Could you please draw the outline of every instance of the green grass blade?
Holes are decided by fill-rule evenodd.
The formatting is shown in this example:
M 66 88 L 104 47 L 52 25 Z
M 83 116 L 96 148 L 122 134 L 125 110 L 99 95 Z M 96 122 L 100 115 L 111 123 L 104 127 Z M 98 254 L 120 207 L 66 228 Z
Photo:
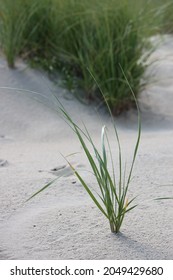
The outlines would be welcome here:
M 77 177 L 87 192 L 96 205 L 99 209 L 106 217 L 107 219 L 108 217 L 108 216 L 98 201 L 91 191 L 90 189 L 84 181 L 77 171 L 74 171 L 74 173 Z
M 53 184 L 56 180 L 58 180 L 61 176 L 53 180 L 46 184 L 46 185 L 36 192 L 30 197 L 25 201 L 27 202 L 43 191 Z
M 173 199 L 173 197 L 161 197 L 159 198 L 154 199 L 156 200 L 166 200 Z

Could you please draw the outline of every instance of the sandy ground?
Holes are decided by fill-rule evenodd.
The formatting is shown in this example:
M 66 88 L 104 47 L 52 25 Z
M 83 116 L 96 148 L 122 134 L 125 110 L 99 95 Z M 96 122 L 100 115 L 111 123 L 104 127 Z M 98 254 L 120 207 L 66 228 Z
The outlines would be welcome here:
M 136 196 L 137 208 L 127 214 L 120 235 L 111 234 L 108 222 L 94 205 L 81 185 L 70 171 L 61 154 L 67 155 L 75 152 L 79 152 L 70 158 L 73 163 L 92 187 L 97 190 L 97 186 L 92 175 L 88 173 L 90 169 L 79 143 L 73 133 L 56 112 L 49 108 L 53 103 L 53 97 L 50 92 L 50 88 L 58 96 L 77 123 L 85 122 L 95 141 L 99 146 L 101 128 L 103 124 L 107 125 L 111 144 L 116 155 L 117 146 L 116 146 L 109 118 L 106 114 L 97 111 L 93 105 L 89 107 L 80 103 L 70 95 L 67 91 L 56 85 L 38 71 L 29 69 L 24 63 L 18 61 L 16 70 L 9 70 L 4 59 L 0 57 L 0 201 L 0 259 L 173 259 L 173 200 L 155 201 L 155 198 L 165 196 L 173 196 L 173 62 L 173 39 L 167 36 L 150 58 L 151 64 L 146 73 L 152 80 L 141 94 L 140 103 L 142 114 L 142 137 L 133 175 L 134 177 L 130 187 L 129 198 Z M 116 120 L 122 144 L 124 161 L 130 164 L 137 133 L 136 114 L 133 110 Z M 55 184 L 35 198 L 26 203 L 26 199 L 45 184 L 60 174 L 63 175 Z M 2 89 L 2 87 L 8 87 L 32 90 L 42 93 L 45 97 L 41 97 L 21 91 Z M 34 96 L 38 99 L 43 101 L 46 105 L 35 100 Z

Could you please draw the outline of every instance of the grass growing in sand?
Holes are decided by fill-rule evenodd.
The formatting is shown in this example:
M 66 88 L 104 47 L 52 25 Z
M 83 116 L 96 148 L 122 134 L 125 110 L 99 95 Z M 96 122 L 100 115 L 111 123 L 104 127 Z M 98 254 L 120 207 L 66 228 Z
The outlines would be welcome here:
M 118 65 L 121 64 L 132 87 L 136 96 L 140 91 L 142 77 L 146 66 L 140 60 L 144 50 L 146 38 L 153 28 L 152 21 L 156 10 L 152 10 L 147 18 L 147 11 L 150 11 L 149 1 L 142 1 L 133 1 L 131 6 L 127 0 L 112 0 L 108 1 L 102 0 L 69 0 L 65 1 L 57 0 L 18 0 L 14 1 L 8 0 L 0 0 L 0 18 L 1 34 L 0 38 L 2 47 L 6 55 L 9 66 L 14 67 L 15 63 L 15 58 L 20 55 L 33 61 L 52 71 L 57 70 L 64 74 L 67 85 L 71 88 L 76 86 L 83 89 L 88 100 L 96 99 L 101 103 L 106 100 L 113 114 L 119 114 L 123 110 L 129 108 L 134 102 L 128 89 L 123 81 L 123 76 Z M 88 73 L 87 68 L 91 70 L 101 87 L 104 93 L 104 98 Z M 144 3 L 147 8 L 143 8 Z
M 0 44 L 2 49 L 6 56 L 7 62 L 9 67 L 14 68 L 15 66 L 15 61 L 18 56 L 22 55 L 22 57 L 34 56 L 37 53 L 46 48 L 46 39 L 48 39 L 48 26 L 47 22 L 49 18 L 48 16 L 49 12 L 49 5 L 50 1 L 48 0 L 41 1 L 37 0 L 17 0 L 13 1 L 9 0 L 0 0 Z M 42 55 L 42 52 L 39 54 Z M 51 33 L 51 27 L 50 30 Z
M 9 67 L 14 68 L 15 64 L 15 59 L 24 48 L 25 46 L 24 34 L 25 28 L 33 11 L 33 7 L 31 7 L 27 11 L 27 7 L 25 1 L 21 9 L 21 1 L 19 0 L 14 1 L 8 0 L 4 1 L 0 0 L 0 39 L 1 47 L 6 56 L 7 62 Z
M 115 159 L 112 151 L 106 126 L 103 126 L 101 132 L 101 152 L 94 142 L 87 128 L 84 123 L 82 128 L 77 125 L 68 113 L 57 97 L 58 106 L 57 111 L 74 132 L 80 143 L 87 158 L 95 178 L 100 193 L 95 193 L 85 180 L 66 158 L 65 158 L 75 175 L 87 192 L 90 197 L 101 212 L 108 220 L 110 225 L 111 231 L 115 233 L 119 232 L 123 222 L 126 213 L 132 210 L 137 205 L 131 205 L 135 198 L 128 200 L 128 191 L 131 179 L 133 169 L 139 145 L 141 132 L 141 124 L 139 108 L 134 94 L 126 77 L 125 78 L 127 83 L 131 91 L 136 103 L 138 114 L 138 132 L 136 144 L 134 149 L 132 161 L 127 175 L 126 172 L 126 166 L 123 166 L 122 157 L 121 145 L 118 133 L 115 125 L 115 121 L 111 112 L 109 105 L 105 99 L 105 101 L 110 112 L 116 142 L 118 146 L 118 170 L 115 170 Z M 31 196 L 28 200 L 34 197 L 54 183 L 58 178 L 50 182 L 37 192 Z M 124 73 L 122 69 L 121 70 L 124 76 Z M 98 84 L 96 85 L 100 88 Z

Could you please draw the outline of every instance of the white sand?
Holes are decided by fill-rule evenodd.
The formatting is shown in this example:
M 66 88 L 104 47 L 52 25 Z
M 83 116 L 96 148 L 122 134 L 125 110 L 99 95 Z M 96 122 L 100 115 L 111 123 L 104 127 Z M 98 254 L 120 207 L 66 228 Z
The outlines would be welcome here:
M 119 235 L 111 234 L 108 222 L 94 205 L 81 185 L 71 173 L 60 153 L 66 155 L 76 152 L 81 152 L 70 159 L 95 190 L 97 186 L 91 174 L 87 172 L 89 166 L 78 142 L 73 133 L 70 129 L 53 110 L 20 92 L 0 89 L 0 247 L 0 259 L 173 259 L 173 200 L 155 201 L 155 198 L 165 196 L 173 196 L 173 76 L 173 39 L 166 36 L 164 42 L 153 54 L 150 60 L 159 59 L 149 67 L 147 74 L 151 76 L 155 75 L 157 82 L 148 85 L 140 98 L 143 126 L 141 143 L 134 171 L 134 178 L 130 185 L 129 198 L 137 195 L 136 201 L 139 206 L 127 215 Z M 4 59 L 0 57 L 0 87 L 9 87 L 33 90 L 43 94 L 52 102 L 49 86 L 54 91 L 77 122 L 84 121 L 92 135 L 95 141 L 99 143 L 101 127 L 105 123 L 109 128 L 110 140 L 115 150 L 116 148 L 109 118 L 106 114 L 98 115 L 93 107 L 86 106 L 73 99 L 69 93 L 52 83 L 37 71 L 27 68 L 24 63 L 18 61 L 16 70 L 9 70 Z M 136 137 L 136 113 L 132 111 L 117 119 L 117 125 L 121 138 L 124 151 L 124 159 L 130 162 Z M 25 203 L 26 199 L 46 183 L 55 178 L 59 173 L 64 175 L 51 187 L 29 202 Z

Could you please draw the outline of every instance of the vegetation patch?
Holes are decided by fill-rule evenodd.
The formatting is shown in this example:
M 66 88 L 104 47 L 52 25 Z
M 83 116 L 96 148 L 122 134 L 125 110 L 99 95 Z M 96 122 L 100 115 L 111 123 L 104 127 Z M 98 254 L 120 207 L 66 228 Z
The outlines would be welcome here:
M 141 82 L 146 66 L 145 61 L 146 57 L 141 61 L 145 50 L 150 47 L 146 39 L 160 29 L 160 22 L 162 21 L 164 10 L 161 1 L 136 1 L 118 0 L 112 0 L 108 1 L 102 0 L 88 1 L 72 0 L 63 1 L 57 0 L 18 0 L 14 1 L 8 0 L 0 0 L 0 42 L 10 67 L 15 67 L 15 60 L 18 55 L 31 61 L 33 65 L 38 65 L 51 72 L 60 71 L 64 76 L 66 86 L 70 89 L 79 88 L 85 92 L 85 97 L 89 100 L 96 100 L 101 104 L 106 100 L 110 106 L 111 110 L 114 115 L 120 114 L 124 110 L 129 109 L 134 103 L 128 88 L 126 86 L 119 65 L 123 68 L 127 78 L 134 91 L 137 98 L 142 86 Z M 92 72 L 104 92 L 104 98 L 100 93 L 89 73 L 88 68 Z

